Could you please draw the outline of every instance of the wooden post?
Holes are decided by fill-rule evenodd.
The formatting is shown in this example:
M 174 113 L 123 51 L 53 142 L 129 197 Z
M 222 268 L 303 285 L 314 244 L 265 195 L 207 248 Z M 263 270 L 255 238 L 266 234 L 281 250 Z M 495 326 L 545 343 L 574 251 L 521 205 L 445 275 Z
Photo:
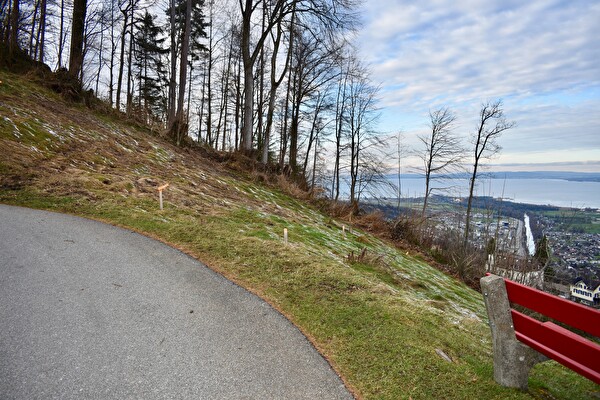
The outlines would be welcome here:
M 288 243 L 288 229 L 286 228 L 284 228 L 284 244 L 287 245 Z
M 160 209 L 162 212 L 163 208 L 163 197 L 162 193 L 169 185 L 169 183 L 166 183 L 166 184 L 159 186 L 157 189 L 159 193 L 159 201 Z

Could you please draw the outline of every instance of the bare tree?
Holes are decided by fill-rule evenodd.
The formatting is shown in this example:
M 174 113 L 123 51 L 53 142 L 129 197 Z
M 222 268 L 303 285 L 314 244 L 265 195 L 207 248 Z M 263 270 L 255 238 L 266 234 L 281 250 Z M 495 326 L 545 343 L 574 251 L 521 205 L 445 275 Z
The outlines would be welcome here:
M 326 87 L 322 92 L 318 92 L 314 100 L 311 126 L 307 141 L 302 173 L 302 177 L 308 178 L 307 171 L 310 153 L 314 144 L 313 173 L 312 172 L 313 182 L 310 188 L 314 187 L 314 171 L 318 149 L 318 145 L 321 133 L 325 128 L 326 125 L 323 120 L 323 115 L 331 106 L 327 94 L 327 90 L 330 89 Z
M 62 58 L 64 47 L 64 37 L 66 36 L 64 31 L 64 27 L 65 11 L 66 7 L 65 0 L 61 0 L 60 7 L 60 15 L 58 47 L 58 54 L 57 69 L 61 68 L 63 67 L 62 62 Z
M 275 34 L 271 33 L 271 39 L 273 43 L 273 48 L 270 63 L 270 83 L 268 97 L 268 106 L 266 118 L 266 125 L 263 140 L 262 157 L 261 162 L 265 165 L 268 163 L 269 151 L 275 106 L 277 91 L 287 73 L 291 60 L 293 49 L 293 28 L 295 24 L 295 7 L 291 14 L 291 18 L 290 22 L 288 52 L 280 75 L 277 78 L 277 62 L 281 43 L 284 32 L 283 27 L 283 21 L 277 21 Z
M 83 63 L 83 52 L 85 23 L 85 18 L 87 7 L 87 0 L 74 0 L 72 23 L 71 46 L 70 51 L 69 72 L 71 76 L 79 79 L 81 74 Z
M 350 67 L 352 63 L 345 59 L 340 68 L 340 72 L 336 99 L 335 116 L 335 148 L 334 167 L 332 181 L 331 196 L 336 202 L 339 198 L 340 190 L 340 161 L 342 154 L 342 143 L 343 129 L 345 121 L 345 114 L 347 97 L 347 91 L 346 93 L 348 79 L 350 75 Z
M 459 164 L 463 157 L 463 150 L 460 144 L 459 138 L 453 133 L 452 129 L 456 119 L 455 115 L 447 108 L 440 108 L 429 112 L 430 124 L 430 131 L 428 135 L 419 135 L 418 138 L 423 145 L 424 151 L 418 155 L 423 163 L 423 171 L 425 178 L 425 190 L 423 206 L 421 216 L 425 217 L 429 196 L 435 188 L 432 186 L 435 179 L 442 178 L 438 175 L 449 172 Z
M 117 37 L 115 30 L 115 26 L 119 21 L 118 4 L 118 0 L 108 0 L 109 7 L 110 11 L 109 17 L 110 27 L 110 47 L 109 70 L 109 78 L 108 91 L 109 103 L 112 108 L 114 99 L 114 70 L 115 64 L 118 45 Z
M 317 21 L 327 27 L 333 32 L 344 29 L 352 29 L 355 24 L 354 16 L 350 11 L 355 4 L 351 0 L 331 0 L 327 1 L 307 0 L 273 0 L 269 2 L 262 0 L 238 0 L 240 10 L 242 15 L 241 48 L 244 71 L 244 120 L 242 126 L 242 146 L 244 151 L 248 152 L 252 150 L 253 146 L 254 104 L 254 67 L 263 47 L 273 28 L 288 16 L 294 13 L 310 15 L 313 19 L 313 23 Z M 255 24 L 253 14 L 260 7 L 267 7 L 268 2 L 268 18 L 260 29 L 252 29 Z M 256 32 L 253 38 L 252 31 Z M 307 30 L 307 25 L 302 28 Z
M 119 8 L 123 16 L 123 25 L 120 40 L 120 57 L 117 81 L 116 97 L 115 102 L 117 111 L 119 111 L 121 106 L 121 93 L 123 78 L 126 51 L 125 47 L 126 41 L 126 36 L 128 32 L 129 20 L 129 13 L 133 13 L 138 0 L 125 0 L 119 4 Z M 129 27 L 129 33 L 132 34 L 132 27 Z
M 46 0 L 39 0 L 34 3 L 34 8 L 30 32 L 29 45 L 29 53 L 32 59 L 43 62 L 44 56 L 44 46 L 46 27 L 47 4 Z M 36 26 L 37 28 L 37 34 L 36 31 Z
M 397 155 L 396 153 L 398 165 L 397 166 L 397 208 L 398 216 L 400 216 L 401 209 L 402 193 L 402 163 L 405 153 L 407 153 L 407 147 L 405 143 L 405 138 L 404 134 L 401 130 L 397 132 L 396 140 L 397 142 Z
M 254 67 L 257 59 L 272 28 L 286 15 L 291 12 L 292 4 L 295 8 L 296 1 L 278 0 L 272 2 L 271 14 L 268 22 L 264 24 L 253 47 L 251 37 L 254 13 L 260 5 L 266 6 L 266 1 L 262 0 L 239 0 L 239 5 L 242 16 L 241 45 L 244 74 L 244 119 L 242 125 L 242 147 L 245 152 L 251 152 L 253 144 L 252 138 L 254 109 L 253 105 L 254 97 Z
M 9 21 L 10 25 L 9 31 L 9 38 L 8 42 L 9 46 L 9 55 L 11 58 L 15 55 L 20 51 L 18 40 L 19 29 L 20 11 L 20 0 L 12 0 L 12 8 L 9 13 L 10 15 Z
M 357 65 L 354 73 L 350 78 L 348 83 L 349 87 L 348 108 L 348 127 L 350 159 L 350 200 L 354 213 L 358 213 L 358 203 L 364 187 L 360 184 L 364 181 L 363 177 L 368 176 L 370 181 L 374 177 L 364 173 L 364 169 L 369 169 L 367 162 L 369 154 L 368 150 L 383 144 L 377 137 L 372 128 L 379 115 L 376 104 L 377 100 L 378 88 L 372 85 L 368 78 L 368 74 L 364 67 Z
M 293 178 L 299 178 L 301 167 L 298 163 L 298 158 L 300 133 L 301 109 L 307 99 L 320 96 L 319 89 L 325 87 L 332 80 L 336 78 L 335 71 L 335 65 L 338 60 L 336 56 L 337 50 L 334 43 L 328 43 L 319 37 L 315 37 L 312 32 L 304 33 L 297 32 L 296 41 L 291 68 L 293 73 L 292 86 L 292 104 L 289 136 L 290 140 L 289 153 L 289 164 Z M 322 107 L 317 100 L 317 108 Z M 313 145 L 311 140 L 308 145 Z
M 184 134 L 187 134 L 187 127 L 184 127 L 183 109 L 187 75 L 188 57 L 190 40 L 191 22 L 192 2 L 191 0 L 187 0 L 186 5 L 184 29 L 182 40 L 180 64 L 179 90 L 175 120 L 176 122 L 175 126 L 171 126 L 171 129 L 175 129 L 175 132 L 171 133 L 175 135 L 177 144 L 180 144 Z
M 501 148 L 497 142 L 497 140 L 503 132 L 514 127 L 516 122 L 507 121 L 503 109 L 503 104 L 501 100 L 497 100 L 493 102 L 489 101 L 482 105 L 479 116 L 479 121 L 477 129 L 473 137 L 474 144 L 473 151 L 473 165 L 470 178 L 469 193 L 465 223 L 465 230 L 463 247 L 467 247 L 470 231 L 470 224 L 472 207 L 472 203 L 477 176 L 482 160 L 491 158 L 496 154 L 500 152 Z

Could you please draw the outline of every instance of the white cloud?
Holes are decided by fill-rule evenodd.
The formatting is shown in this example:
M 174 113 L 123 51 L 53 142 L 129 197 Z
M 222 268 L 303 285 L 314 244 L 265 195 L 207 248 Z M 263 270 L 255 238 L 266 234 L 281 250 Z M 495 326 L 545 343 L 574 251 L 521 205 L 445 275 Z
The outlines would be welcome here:
M 600 149 L 600 47 L 597 42 L 600 37 L 600 4 L 596 1 L 494 1 L 460 0 L 456 2 L 431 0 L 414 2 L 398 1 L 366 2 L 367 23 L 359 38 L 362 57 L 372 64 L 373 80 L 383 83 L 382 104 L 396 115 L 405 114 L 426 115 L 428 109 L 443 105 L 454 108 L 462 121 L 462 128 L 469 129 L 473 123 L 469 115 L 476 117 L 479 105 L 489 99 L 504 98 L 508 118 L 517 120 L 518 126 L 508 137 L 519 137 L 518 141 L 503 143 L 505 151 L 516 152 L 534 149 L 539 150 L 591 148 Z

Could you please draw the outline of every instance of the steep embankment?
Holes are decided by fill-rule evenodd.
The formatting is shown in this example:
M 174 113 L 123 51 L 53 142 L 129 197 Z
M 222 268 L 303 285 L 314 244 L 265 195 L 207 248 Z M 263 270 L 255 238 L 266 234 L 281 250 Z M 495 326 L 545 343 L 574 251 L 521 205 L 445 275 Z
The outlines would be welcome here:
M 445 398 L 588 398 L 599 392 L 597 386 L 552 363 L 541 364 L 531 374 L 529 394 L 501 388 L 493 382 L 491 344 L 481 295 L 424 263 L 359 230 L 343 233 L 342 224 L 279 190 L 259 184 L 201 156 L 199 152 L 179 149 L 144 130 L 62 101 L 60 97 L 18 77 L 0 72 L 0 202 L 72 213 L 131 228 L 170 243 L 199 258 L 209 266 L 269 301 L 293 321 L 328 359 L 349 386 L 360 398 Z M 159 210 L 157 187 L 167 182 L 164 211 Z M 282 243 L 283 228 L 289 229 L 289 245 Z

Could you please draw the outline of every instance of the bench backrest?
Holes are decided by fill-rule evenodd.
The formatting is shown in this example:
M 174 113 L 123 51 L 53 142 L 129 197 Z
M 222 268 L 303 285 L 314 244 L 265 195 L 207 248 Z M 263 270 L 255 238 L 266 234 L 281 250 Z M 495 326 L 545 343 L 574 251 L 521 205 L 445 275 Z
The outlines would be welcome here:
M 518 340 L 548 357 L 553 359 L 600 385 L 600 344 L 584 338 L 552 322 L 542 322 L 513 309 L 511 311 L 516 336 Z M 511 303 L 519 305 L 594 336 L 600 339 L 600 311 L 573 302 L 509 280 L 504 279 L 508 298 Z

